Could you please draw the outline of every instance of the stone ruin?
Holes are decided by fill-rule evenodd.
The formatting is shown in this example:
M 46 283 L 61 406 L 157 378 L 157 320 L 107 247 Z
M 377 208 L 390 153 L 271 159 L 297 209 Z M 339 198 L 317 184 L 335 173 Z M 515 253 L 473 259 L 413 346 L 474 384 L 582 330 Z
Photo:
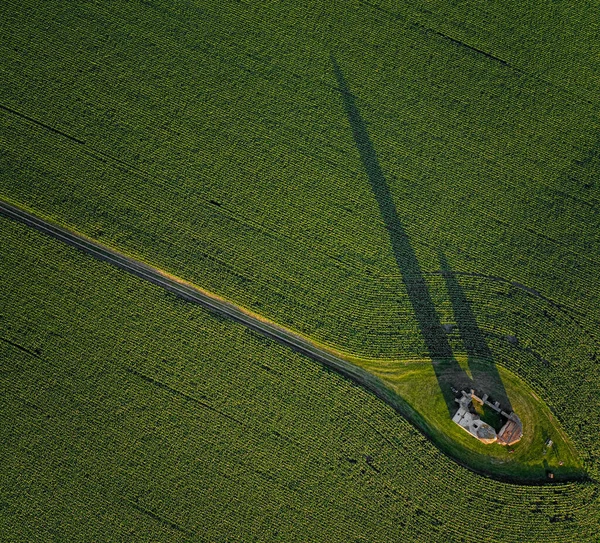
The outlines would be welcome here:
M 499 402 L 490 402 L 487 393 L 480 398 L 476 395 L 474 389 L 469 392 L 463 391 L 461 397 L 455 399 L 459 407 L 452 420 L 462 428 L 482 442 L 487 444 L 496 442 L 503 445 L 511 445 L 519 441 L 523 435 L 522 428 L 522 424 L 518 416 L 513 412 L 508 413 L 501 409 Z M 486 405 L 501 415 L 506 421 L 502 427 L 498 432 L 491 426 L 483 421 L 478 414 L 471 412 L 471 406 L 473 401 Z

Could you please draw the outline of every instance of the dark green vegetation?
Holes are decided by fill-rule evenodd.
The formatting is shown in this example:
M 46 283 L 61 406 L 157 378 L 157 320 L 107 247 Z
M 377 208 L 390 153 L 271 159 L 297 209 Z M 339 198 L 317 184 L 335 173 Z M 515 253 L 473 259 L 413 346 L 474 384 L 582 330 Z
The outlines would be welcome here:
M 356 146 L 330 56 L 334 54 L 364 120 L 397 213 L 431 292 L 431 300 L 445 323 L 445 287 L 427 274 L 440 270 L 440 249 L 454 270 L 503 277 L 537 290 L 553 301 L 579 313 L 582 323 L 592 331 L 599 323 L 598 255 L 600 251 L 596 146 L 600 128 L 591 91 L 596 63 L 589 34 L 595 27 L 592 8 L 554 5 L 523 16 L 521 2 L 458 9 L 453 16 L 443 5 L 427 2 L 428 15 L 417 7 L 389 9 L 380 2 L 331 7 L 329 2 L 262 3 L 169 1 L 127 2 L 38 2 L 4 2 L 2 30 L 2 106 L 2 112 L 1 194 L 142 256 L 164 268 L 322 340 L 371 356 L 399 357 L 427 352 L 398 265 L 388 226 Z M 500 296 L 474 308 L 481 326 L 489 334 L 516 333 L 522 307 Z M 435 33 L 443 33 L 503 59 L 508 66 Z M 465 276 L 466 286 L 476 291 L 482 281 Z M 536 332 L 518 331 L 525 341 L 535 342 Z M 556 61 L 565 56 L 572 59 L 567 66 Z
M 408 395 L 421 383 L 415 402 L 431 393 L 434 414 L 451 407 L 450 384 L 486 383 L 499 397 L 513 401 L 503 376 L 508 368 L 547 405 L 571 439 L 592 478 L 600 476 L 599 326 L 600 322 L 600 162 L 598 4 L 558 2 L 374 2 L 340 3 L 169 1 L 69 2 L 5 1 L 0 16 L 0 194 L 144 259 L 320 341 L 353 354 Z M 585 511 L 592 526 L 599 516 L 577 505 L 574 519 L 544 536 L 593 533 L 578 528 Z M 419 380 L 408 386 L 400 380 L 400 365 L 432 356 L 443 362 L 420 366 Z M 487 529 L 498 538 L 515 536 L 494 514 Z M 572 485 L 570 500 L 582 504 L 593 485 Z M 430 473 L 413 460 L 404 467 L 422 483 Z M 421 518 L 410 529 L 435 530 L 436 522 Z M 445 500 L 448 487 L 431 488 L 431 500 Z M 498 488 L 496 483 L 477 479 L 482 488 Z
M 399 412 L 434 441 L 441 449 L 461 463 L 480 472 L 514 482 L 540 482 L 546 480 L 550 469 L 556 481 L 584 477 L 581 464 L 573 446 L 536 394 L 521 380 L 504 370 L 500 373 L 493 364 L 493 359 L 468 356 L 466 361 L 453 357 L 388 362 L 380 360 L 358 359 L 317 344 L 258 315 L 230 303 L 117 251 L 5 202 L 0 200 L 0 213 L 24 224 L 122 270 L 159 286 L 189 302 L 200 305 L 221 316 L 241 324 L 267 338 L 272 339 L 345 376 L 373 393 Z M 524 426 L 524 436 L 520 443 L 509 451 L 503 447 L 488 447 L 465 435 L 450 419 L 455 413 L 456 403 L 451 393 L 454 386 L 464 390 L 473 387 L 502 401 L 502 406 L 510 412 L 513 408 L 518 412 Z M 544 444 L 549 437 L 554 443 L 551 463 Z M 468 318 L 462 315 L 457 320 L 461 330 L 465 331 Z M 449 271 L 444 277 L 452 278 Z
M 485 422 L 494 428 L 498 432 L 501 428 L 505 421 L 503 417 L 494 410 L 486 405 L 482 405 L 476 402 L 475 401 L 474 408 L 475 406 L 475 411 L 481 418 Z
M 540 486 L 508 485 L 484 478 L 452 462 L 393 410 L 367 392 L 309 360 L 150 285 L 16 223 L 0 218 L 0 273 L 10 288 L 0 291 L 0 339 L 1 372 L 0 525 L 4 541 L 343 541 L 567 541 L 574 532 L 583 540 L 594 540 L 600 518 L 598 485 L 592 481 Z

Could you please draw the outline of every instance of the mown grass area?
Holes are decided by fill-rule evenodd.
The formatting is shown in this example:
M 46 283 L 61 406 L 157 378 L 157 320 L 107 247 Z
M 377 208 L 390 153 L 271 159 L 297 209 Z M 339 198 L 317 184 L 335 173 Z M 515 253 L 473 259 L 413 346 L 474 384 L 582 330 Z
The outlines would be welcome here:
M 0 528 L 6 541 L 311 541 L 533 541 L 594 541 L 600 519 L 599 486 L 591 481 L 539 486 L 505 484 L 477 475 L 448 459 L 398 414 L 369 393 L 307 359 L 133 277 L 9 220 L 1 219 L 1 272 L 7 288 L 0 291 L 0 389 L 2 394 L 0 466 Z
M 546 480 L 551 472 L 555 479 L 585 477 L 585 473 L 577 452 L 570 440 L 547 408 L 522 380 L 502 368 L 500 374 L 513 410 L 519 415 L 523 424 L 524 434 L 520 442 L 508 447 L 497 444 L 487 445 L 479 442 L 451 421 L 451 417 L 456 412 L 457 405 L 450 411 L 440 391 L 439 383 L 430 361 L 408 363 L 394 372 L 388 371 L 380 375 L 384 382 L 418 412 L 424 415 L 428 435 L 446 452 L 466 465 L 483 473 L 523 481 L 538 482 Z M 554 441 L 550 447 L 546 446 L 547 439 Z M 467 362 L 462 360 L 462 365 L 468 367 Z M 377 369 L 371 370 L 377 374 Z

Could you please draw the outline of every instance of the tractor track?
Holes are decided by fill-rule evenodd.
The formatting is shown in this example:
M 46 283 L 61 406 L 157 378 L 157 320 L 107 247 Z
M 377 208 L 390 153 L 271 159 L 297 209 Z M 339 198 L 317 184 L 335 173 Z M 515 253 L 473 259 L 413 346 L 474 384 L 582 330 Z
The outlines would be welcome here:
M 79 250 L 165 289 L 185 300 L 199 305 L 212 312 L 241 324 L 253 331 L 292 349 L 340 373 L 354 382 L 367 389 L 405 416 L 408 414 L 402 400 L 390 391 L 379 378 L 312 342 L 308 339 L 282 326 L 255 315 L 234 304 L 134 258 L 112 248 L 7 202 L 0 200 L 0 214 L 24 224 L 74 247 Z
M 456 463 L 480 475 L 508 483 L 517 483 L 537 486 L 541 482 L 516 479 L 473 467 L 455 455 L 447 452 L 431 434 L 432 430 L 428 423 L 401 397 L 388 388 L 381 379 L 349 361 L 336 353 L 285 327 L 266 319 L 183 280 L 95 240 L 90 239 L 85 236 L 29 211 L 0 199 L 0 215 L 22 223 L 88 254 L 160 287 L 187 301 L 197 304 L 213 313 L 238 323 L 255 332 L 314 360 L 326 367 L 335 371 L 370 392 L 391 407 L 421 432 L 424 437 Z M 150 379 L 140 374 L 146 381 Z M 386 438 L 393 446 L 397 446 Z

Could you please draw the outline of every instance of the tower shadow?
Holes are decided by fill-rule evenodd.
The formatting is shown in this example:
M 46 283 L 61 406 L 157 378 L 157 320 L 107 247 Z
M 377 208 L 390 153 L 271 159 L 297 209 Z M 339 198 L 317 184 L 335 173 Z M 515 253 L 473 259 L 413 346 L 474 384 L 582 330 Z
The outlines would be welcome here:
M 396 208 L 391 192 L 380 165 L 372 141 L 341 70 L 334 57 L 330 57 L 346 114 L 353 134 L 353 138 L 379 208 L 380 214 L 389 233 L 392 251 L 429 356 L 432 360 L 434 370 L 449 412 L 452 416 L 458 407 L 454 401 L 456 394 L 452 389 L 481 388 L 476 379 L 471 379 L 453 356 L 452 349 L 435 308 L 415 253 Z M 480 359 L 492 361 L 492 357 L 477 325 L 463 291 L 446 264 L 447 269 L 444 273 L 448 285 L 452 286 L 453 308 L 460 309 L 461 321 L 458 328 L 469 337 L 469 348 L 474 353 L 483 352 L 481 356 L 474 354 L 471 370 L 475 369 L 479 378 L 483 380 L 485 366 L 478 363 Z M 490 373 L 496 368 L 491 361 Z M 505 391 L 503 398 L 498 400 L 502 402 L 507 399 Z M 486 375 L 485 384 L 491 378 Z
M 476 320 L 470 303 L 454 272 L 450 268 L 444 253 L 440 251 L 439 256 L 442 273 L 451 302 L 456 323 L 467 354 L 469 367 L 471 374 L 472 382 L 471 386 L 481 392 L 486 393 L 496 401 L 500 402 L 502 408 L 510 412 L 512 407 L 496 365 L 494 361 L 494 357 Z

